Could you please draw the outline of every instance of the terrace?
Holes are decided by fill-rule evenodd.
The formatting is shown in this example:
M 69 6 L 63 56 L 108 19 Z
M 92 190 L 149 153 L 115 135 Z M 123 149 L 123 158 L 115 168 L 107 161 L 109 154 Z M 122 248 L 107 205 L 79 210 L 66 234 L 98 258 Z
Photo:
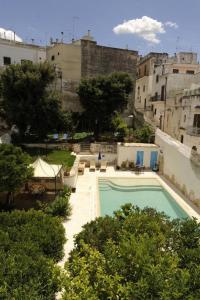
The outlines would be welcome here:
M 73 236 L 77 234 L 82 230 L 82 226 L 87 223 L 93 220 L 100 215 L 99 202 L 98 179 L 119 178 L 117 179 L 123 178 L 127 180 L 140 179 L 144 180 L 149 179 L 154 179 L 158 180 L 161 185 L 168 191 L 179 204 L 187 213 L 188 215 L 196 217 L 200 222 L 200 216 L 197 211 L 194 210 L 195 206 L 176 188 L 168 181 L 162 176 L 154 172 L 150 171 L 145 171 L 139 174 L 139 175 L 133 171 L 129 170 L 129 171 L 116 170 L 114 166 L 108 166 L 106 172 L 100 172 L 100 170 L 96 170 L 95 172 L 90 172 L 89 168 L 85 168 L 85 171 L 83 175 L 79 175 L 76 184 L 76 192 L 72 194 L 70 200 L 72 207 L 72 214 L 71 218 L 68 222 L 64 222 L 64 226 L 65 228 L 68 241 L 65 245 L 64 251 L 65 255 L 63 259 L 59 264 L 63 266 L 68 257 L 70 252 L 73 248 Z M 83 156 L 79 156 L 80 159 Z

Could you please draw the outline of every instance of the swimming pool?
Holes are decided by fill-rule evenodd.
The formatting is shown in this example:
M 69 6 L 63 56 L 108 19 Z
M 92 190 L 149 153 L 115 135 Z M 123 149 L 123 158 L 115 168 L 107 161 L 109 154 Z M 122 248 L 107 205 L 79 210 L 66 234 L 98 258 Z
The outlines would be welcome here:
M 172 219 L 180 218 L 181 219 L 190 217 L 187 214 L 166 190 L 162 187 L 157 179 L 138 179 L 116 178 L 99 178 L 99 193 L 100 215 L 103 216 L 108 215 L 112 215 L 114 211 L 118 209 L 126 203 L 130 203 L 142 209 L 146 207 L 150 207 L 155 209 L 159 212 L 163 212 L 167 215 Z

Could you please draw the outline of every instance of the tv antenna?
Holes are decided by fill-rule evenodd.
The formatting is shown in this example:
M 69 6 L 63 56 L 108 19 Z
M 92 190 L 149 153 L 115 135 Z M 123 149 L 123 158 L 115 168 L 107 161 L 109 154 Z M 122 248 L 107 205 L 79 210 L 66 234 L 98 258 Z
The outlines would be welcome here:
M 75 33 L 76 27 L 76 23 L 79 19 L 79 17 L 75 16 L 73 16 L 73 33 L 72 37 L 75 41 Z

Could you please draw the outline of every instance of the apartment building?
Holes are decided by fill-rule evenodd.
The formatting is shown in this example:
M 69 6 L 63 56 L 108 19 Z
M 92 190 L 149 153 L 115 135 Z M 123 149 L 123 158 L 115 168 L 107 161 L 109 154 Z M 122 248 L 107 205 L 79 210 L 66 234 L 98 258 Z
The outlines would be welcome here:
M 180 120 L 184 119 L 183 112 L 186 108 L 183 104 L 182 100 L 185 96 L 185 89 L 193 89 L 192 85 L 196 84 L 196 85 L 200 84 L 200 79 L 199 74 L 200 70 L 200 66 L 197 60 L 197 53 L 191 53 L 181 52 L 170 58 L 166 53 L 151 53 L 141 60 L 138 65 L 138 77 L 136 81 L 135 110 L 143 114 L 144 119 L 155 127 L 158 127 L 169 134 L 173 137 L 190 146 L 198 145 L 199 138 L 192 139 L 187 136 L 186 139 L 186 133 L 183 134 L 181 130 L 182 126 Z M 187 101 L 191 106 L 186 109 L 191 110 L 196 105 L 193 100 Z M 192 119 L 192 114 L 189 118 Z

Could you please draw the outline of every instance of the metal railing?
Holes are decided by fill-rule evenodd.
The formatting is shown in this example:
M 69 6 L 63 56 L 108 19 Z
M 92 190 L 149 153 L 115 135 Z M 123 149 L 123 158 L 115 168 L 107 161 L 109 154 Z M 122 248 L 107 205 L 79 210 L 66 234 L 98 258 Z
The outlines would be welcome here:
M 154 102 L 155 101 L 162 101 L 161 96 L 159 95 L 155 95 L 151 97 L 150 100 L 150 101 Z
M 200 136 L 200 128 L 196 127 L 188 127 L 186 131 L 187 134 L 189 135 L 196 136 Z

